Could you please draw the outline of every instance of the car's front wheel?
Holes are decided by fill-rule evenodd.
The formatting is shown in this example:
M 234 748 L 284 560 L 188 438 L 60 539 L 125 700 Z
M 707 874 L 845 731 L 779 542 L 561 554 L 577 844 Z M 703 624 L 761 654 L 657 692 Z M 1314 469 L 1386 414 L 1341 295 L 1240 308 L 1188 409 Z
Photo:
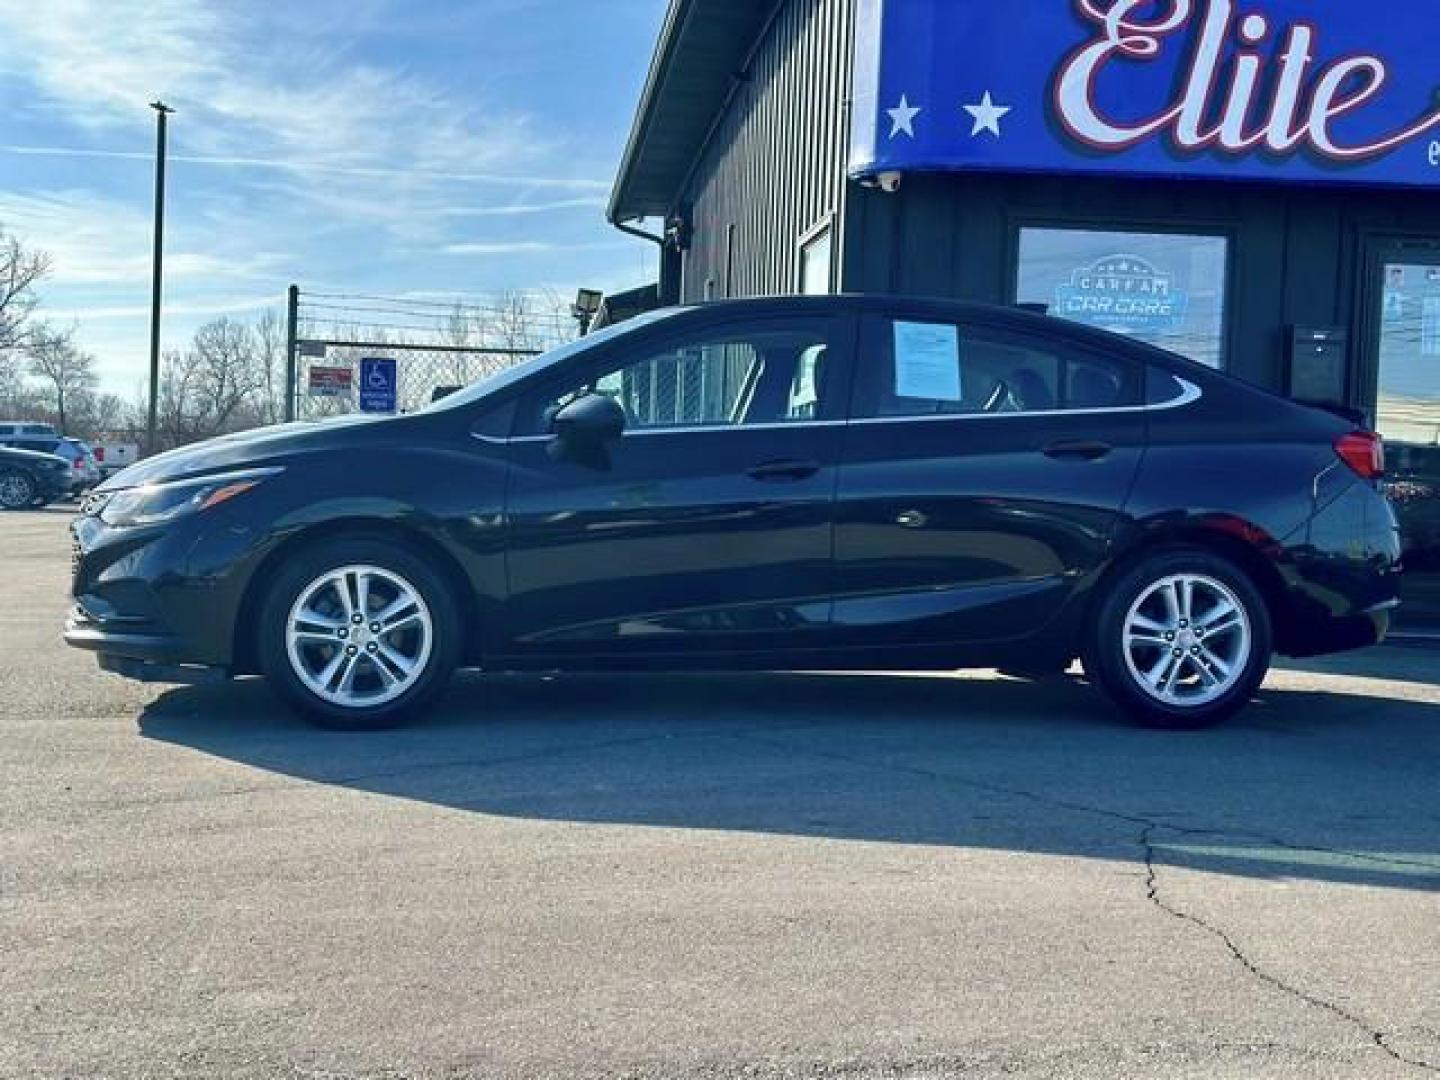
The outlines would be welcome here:
M 29 508 L 38 498 L 38 490 L 34 480 L 23 472 L 16 470 L 0 472 L 0 508 L 7 510 L 21 510 Z
M 1225 559 L 1198 549 L 1182 549 L 1151 555 L 1117 578 L 1100 603 L 1092 628 L 1084 665 L 1093 682 L 1132 717 L 1148 726 L 1175 729 L 1206 728 L 1228 719 L 1247 705 L 1267 674 L 1273 651 L 1271 620 L 1263 596 L 1245 573 Z
M 430 706 L 446 686 L 459 658 L 461 629 L 457 608 L 443 578 L 418 554 L 386 539 L 348 538 L 317 545 L 288 560 L 270 590 L 261 612 L 259 649 L 264 673 L 284 696 L 321 725 L 346 729 L 377 729 L 397 724 Z

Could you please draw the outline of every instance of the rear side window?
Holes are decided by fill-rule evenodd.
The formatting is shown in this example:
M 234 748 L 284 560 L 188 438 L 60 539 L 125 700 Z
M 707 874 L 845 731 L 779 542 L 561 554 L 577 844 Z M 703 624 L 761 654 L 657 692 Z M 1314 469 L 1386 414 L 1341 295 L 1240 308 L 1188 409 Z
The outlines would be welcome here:
M 1143 391 L 1141 368 L 1124 360 L 1075 351 L 1039 336 L 988 327 L 972 327 L 952 322 L 884 320 L 882 332 L 872 334 L 857 377 L 853 414 L 856 419 L 1031 413 L 1131 407 L 1141 404 Z

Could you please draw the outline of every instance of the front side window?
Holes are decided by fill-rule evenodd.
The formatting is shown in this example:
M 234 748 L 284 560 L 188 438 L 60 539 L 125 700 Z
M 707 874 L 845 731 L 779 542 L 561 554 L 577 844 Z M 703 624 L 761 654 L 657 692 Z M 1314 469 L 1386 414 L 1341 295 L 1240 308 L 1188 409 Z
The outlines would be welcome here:
M 1143 376 L 1138 366 L 1123 360 L 1076 352 L 1027 335 L 986 327 L 971 327 L 947 322 L 892 320 L 857 372 L 855 419 L 1029 413 L 1137 406 L 1143 400 Z
M 1215 368 L 1222 366 L 1226 312 L 1228 242 L 1224 237 L 1214 236 L 1029 227 L 1021 229 L 1016 297 L 1021 304 L 1043 306 L 1052 315 L 1142 340 Z
M 547 434 L 554 414 L 573 400 L 592 392 L 613 397 L 625 410 L 628 432 L 703 427 L 721 428 L 770 423 L 801 423 L 818 419 L 830 371 L 828 336 L 822 323 L 808 328 L 760 328 L 750 331 L 717 331 L 636 357 L 626 358 L 541 393 L 529 413 L 526 434 Z

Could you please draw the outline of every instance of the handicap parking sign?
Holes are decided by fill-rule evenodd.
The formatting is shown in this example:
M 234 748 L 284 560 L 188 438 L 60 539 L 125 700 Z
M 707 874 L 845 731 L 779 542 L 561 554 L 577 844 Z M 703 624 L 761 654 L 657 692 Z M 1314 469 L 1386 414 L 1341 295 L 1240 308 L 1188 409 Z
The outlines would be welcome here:
M 396 413 L 398 405 L 398 380 L 397 361 L 392 358 L 366 358 L 361 360 L 360 385 L 360 408 L 363 413 Z

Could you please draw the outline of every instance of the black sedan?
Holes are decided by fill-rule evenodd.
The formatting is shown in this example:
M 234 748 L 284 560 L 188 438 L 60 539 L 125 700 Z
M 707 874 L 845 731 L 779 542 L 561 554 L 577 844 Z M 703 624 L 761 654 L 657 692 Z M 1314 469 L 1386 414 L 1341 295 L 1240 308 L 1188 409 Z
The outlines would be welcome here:
M 72 481 L 70 461 L 53 454 L 0 447 L 0 510 L 19 510 L 39 507 L 69 495 Z
M 454 669 L 951 669 L 983 665 L 1058 672 L 1079 656 L 1093 683 L 1138 720 L 1164 727 L 1197 727 L 1230 716 L 1252 697 L 1276 652 L 1298 656 L 1368 646 L 1382 639 L 1399 596 L 1397 523 L 1378 486 L 1384 467 L 1380 439 L 1336 416 L 1284 400 L 1163 351 L 1026 312 L 894 299 L 840 297 L 731 302 L 658 312 L 593 335 L 406 417 L 283 426 L 173 452 L 134 466 L 100 486 L 75 523 L 75 605 L 65 637 L 122 675 L 173 682 L 261 672 L 291 701 L 323 723 L 360 728 L 388 724 L 434 701 Z

